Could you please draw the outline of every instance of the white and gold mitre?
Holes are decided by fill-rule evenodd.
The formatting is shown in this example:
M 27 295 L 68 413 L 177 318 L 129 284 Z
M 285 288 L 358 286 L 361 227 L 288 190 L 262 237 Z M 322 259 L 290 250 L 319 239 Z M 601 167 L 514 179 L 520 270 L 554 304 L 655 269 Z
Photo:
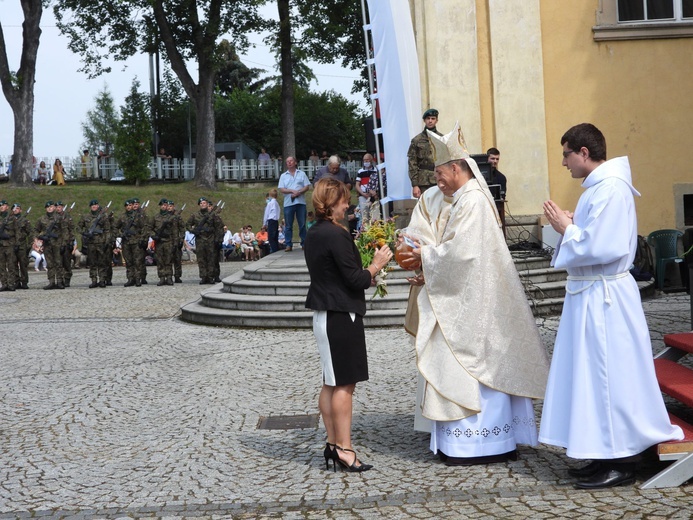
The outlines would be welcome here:
M 427 131 L 432 148 L 432 154 L 435 166 L 438 166 L 454 160 L 465 159 L 470 157 L 459 123 L 457 121 L 452 131 L 446 135 L 440 136 L 432 132 Z

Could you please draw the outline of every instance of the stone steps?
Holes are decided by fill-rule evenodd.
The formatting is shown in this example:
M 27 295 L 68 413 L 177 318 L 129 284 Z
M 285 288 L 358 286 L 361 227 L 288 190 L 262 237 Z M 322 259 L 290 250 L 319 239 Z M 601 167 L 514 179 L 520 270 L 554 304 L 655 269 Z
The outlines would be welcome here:
M 243 269 L 224 279 L 222 283 L 203 291 L 199 300 L 181 307 L 182 319 L 200 324 L 235 327 L 312 328 L 312 311 L 305 308 L 305 299 L 309 286 L 309 276 L 301 249 L 290 253 L 278 253 L 247 264 Z M 536 316 L 556 315 L 562 309 L 566 272 L 549 267 L 549 259 L 532 253 L 513 253 L 517 268 L 527 292 L 530 304 Z M 408 299 L 409 285 L 406 279 L 411 273 L 395 266 L 387 276 L 388 294 L 385 298 L 373 298 L 374 288 L 369 289 L 366 293 L 367 313 L 363 321 L 367 327 L 392 326 L 402 326 Z

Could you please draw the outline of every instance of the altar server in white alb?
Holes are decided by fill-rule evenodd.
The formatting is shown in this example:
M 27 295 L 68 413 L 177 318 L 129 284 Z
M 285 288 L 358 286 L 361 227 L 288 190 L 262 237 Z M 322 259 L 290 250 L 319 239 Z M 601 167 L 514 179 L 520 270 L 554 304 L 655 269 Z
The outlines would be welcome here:
M 544 203 L 544 213 L 552 226 L 563 237 L 554 254 L 553 266 L 568 270 L 567 294 L 556 339 L 540 428 L 540 442 L 567 448 L 568 457 L 592 460 L 588 465 L 568 470 L 577 479 L 576 488 L 592 489 L 633 484 L 639 454 L 656 443 L 683 438 L 682 430 L 670 423 L 656 379 L 650 338 L 636 282 L 629 272 L 636 252 L 637 230 L 634 195 L 640 195 L 633 186 L 628 158 L 623 156 L 606 161 L 606 143 L 603 135 L 593 124 L 583 123 L 568 130 L 560 140 L 563 147 L 563 164 L 575 179 L 581 179 L 584 190 L 574 214 L 564 211 L 551 201 Z
M 457 124 L 451 133 L 442 137 L 430 132 L 437 185 L 423 193 L 406 233 L 417 242 L 411 256 L 420 260 L 420 274 L 410 279 L 412 284 L 422 284 L 417 300 L 418 323 L 407 329 L 416 333 L 417 368 L 425 381 L 420 402 L 422 415 L 432 421 L 430 449 L 449 465 L 489 464 L 517 458 L 517 444 L 537 445 L 537 431 L 531 399 L 543 397 L 548 373 L 549 363 L 517 272 L 505 241 L 495 203 L 475 161 L 469 157 L 460 129 Z

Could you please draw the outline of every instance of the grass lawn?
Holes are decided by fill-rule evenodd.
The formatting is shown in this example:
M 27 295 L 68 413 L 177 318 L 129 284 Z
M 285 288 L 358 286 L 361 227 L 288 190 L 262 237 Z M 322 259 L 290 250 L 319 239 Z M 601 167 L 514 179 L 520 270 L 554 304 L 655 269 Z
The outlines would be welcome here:
M 150 199 L 148 213 L 153 214 L 158 211 L 158 203 L 161 198 L 173 199 L 178 210 L 186 204 L 183 214 L 184 220 L 196 210 L 198 197 L 205 196 L 216 202 L 222 199 L 226 204 L 220 215 L 222 219 L 232 232 L 238 231 L 243 225 L 251 224 L 254 231 L 260 230 L 265 206 L 265 195 L 272 187 L 276 187 L 276 180 L 261 186 L 245 187 L 235 184 L 218 184 L 216 191 L 205 191 L 195 186 L 192 182 L 170 183 L 154 183 L 136 187 L 132 185 L 117 183 L 102 183 L 97 181 L 73 182 L 63 186 L 36 186 L 32 188 L 16 188 L 7 184 L 0 184 L 0 199 L 5 199 L 10 205 L 15 202 L 20 202 L 24 211 L 31 207 L 29 218 L 33 224 L 43 215 L 45 202 L 49 200 L 60 201 L 69 205 L 76 202 L 71 214 L 76 222 L 80 215 L 89 211 L 88 202 L 95 197 L 104 208 L 112 200 L 110 208 L 118 216 L 124 209 L 123 202 L 129 198 L 138 197 L 142 203 Z M 313 210 L 309 192 L 307 196 L 308 210 Z M 281 206 L 283 198 L 280 193 L 279 200 Z

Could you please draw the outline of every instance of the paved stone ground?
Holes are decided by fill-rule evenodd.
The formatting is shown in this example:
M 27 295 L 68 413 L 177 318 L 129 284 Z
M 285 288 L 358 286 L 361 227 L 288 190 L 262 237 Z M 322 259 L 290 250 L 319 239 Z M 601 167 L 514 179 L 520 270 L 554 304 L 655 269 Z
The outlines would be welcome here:
M 365 474 L 326 473 L 322 456 L 324 429 L 258 430 L 262 416 L 316 414 L 320 375 L 314 339 L 308 330 L 250 330 L 211 328 L 187 324 L 177 319 L 179 305 L 197 298 L 200 291 L 195 265 L 185 266 L 184 283 L 171 287 L 123 288 L 124 270 L 116 269 L 116 287 L 88 290 L 86 271 L 77 271 L 70 290 L 45 292 L 37 289 L 46 283 L 42 273 L 32 273 L 31 290 L 1 294 L 0 365 L 0 518 L 359 518 L 692 518 L 693 486 L 647 491 L 632 487 L 590 492 L 574 490 L 566 472 L 569 462 L 562 451 L 548 447 L 521 448 L 519 461 L 485 467 L 451 468 L 440 464 L 428 450 L 428 436 L 411 430 L 416 380 L 412 346 L 405 332 L 395 329 L 367 331 L 371 381 L 358 386 L 355 396 L 354 441 L 361 458 L 376 467 Z M 655 298 L 644 302 L 657 350 L 663 333 L 690 329 L 689 299 L 684 295 Z M 546 344 L 551 347 L 558 321 L 555 317 L 538 321 Z M 660 463 L 651 460 L 639 471 L 640 482 L 657 472 Z M 223 276 L 243 266 L 243 262 L 223 263 Z

